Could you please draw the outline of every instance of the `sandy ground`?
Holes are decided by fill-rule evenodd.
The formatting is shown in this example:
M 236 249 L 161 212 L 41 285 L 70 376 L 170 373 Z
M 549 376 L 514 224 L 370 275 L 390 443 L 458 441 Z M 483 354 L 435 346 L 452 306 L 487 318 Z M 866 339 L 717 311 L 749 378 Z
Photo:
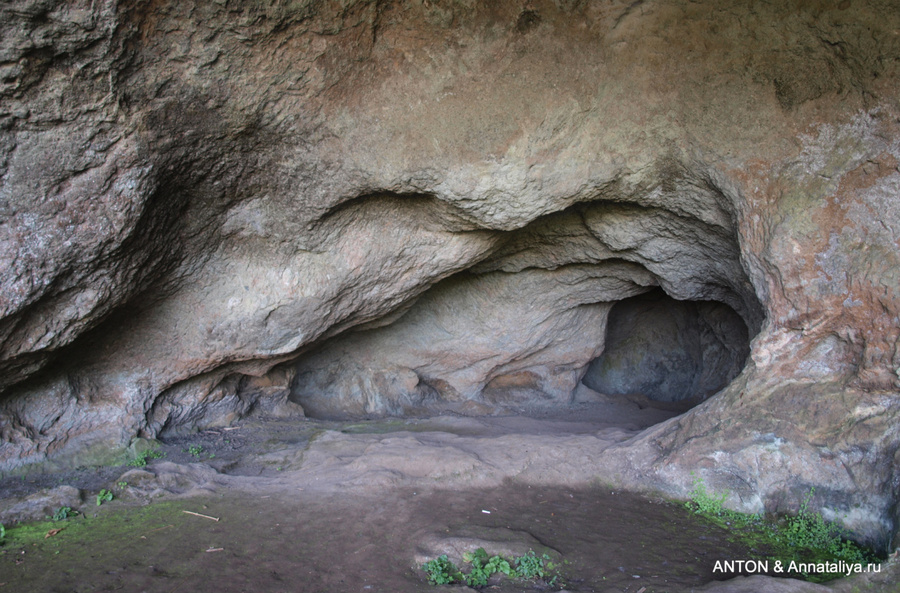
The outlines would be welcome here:
M 82 511 L 76 518 L 34 527 L 41 530 L 64 529 L 51 537 L 26 541 L 11 528 L 0 552 L 0 591 L 280 592 L 465 590 L 429 586 L 420 567 L 423 562 L 444 553 L 459 562 L 463 552 L 482 546 L 491 553 L 517 556 L 532 550 L 560 562 L 565 590 L 646 593 L 669 591 L 833 591 L 816 585 L 759 576 L 743 577 L 713 572 L 716 560 L 748 559 L 750 552 L 731 542 L 729 534 L 698 521 L 680 505 L 653 496 L 617 491 L 596 474 L 594 462 L 613 446 L 678 413 L 638 400 L 579 404 L 557 410 L 521 410 L 525 415 L 399 419 L 343 423 L 262 418 L 167 441 L 159 450 L 164 456 L 141 468 L 122 467 L 7 478 L 0 481 L 4 521 L 10 527 L 16 513 L 44 506 L 44 514 L 63 504 Z M 491 592 L 559 590 L 542 582 L 500 580 L 490 583 Z M 93 498 L 103 487 L 112 491 L 116 499 L 98 507 Z M 871 590 L 890 590 L 892 564 Z

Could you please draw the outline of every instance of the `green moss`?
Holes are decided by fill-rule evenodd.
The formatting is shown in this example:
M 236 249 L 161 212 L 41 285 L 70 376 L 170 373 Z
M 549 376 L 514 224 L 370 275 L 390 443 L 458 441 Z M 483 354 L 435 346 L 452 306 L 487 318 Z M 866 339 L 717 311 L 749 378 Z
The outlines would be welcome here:
M 7 528 L 6 535 L 7 546 L 30 546 L 37 544 L 64 547 L 68 544 L 79 544 L 106 541 L 123 534 L 133 535 L 134 530 L 144 525 L 149 526 L 156 521 L 162 521 L 176 515 L 184 505 L 175 501 L 170 502 L 159 502 L 152 505 L 139 507 L 122 507 L 105 512 L 98 510 L 95 515 L 84 514 L 71 517 L 62 526 L 63 530 L 52 540 L 44 537 L 49 531 L 62 527 L 58 522 L 47 521 L 24 523 Z
M 7 558 L 0 558 L 0 562 L 6 562 L 9 557 L 23 558 L 26 567 L 40 566 L 42 575 L 41 585 L 47 584 L 46 579 L 56 575 L 63 579 L 72 568 L 96 563 L 98 558 L 117 558 L 122 551 L 147 542 L 146 537 L 160 530 L 164 530 L 184 520 L 181 511 L 184 507 L 184 502 L 172 501 L 140 507 L 118 507 L 105 512 L 99 508 L 94 515 L 82 514 L 59 522 L 47 521 L 24 523 L 8 528 L 0 553 Z M 20 585 L 28 585 L 31 581 L 26 571 Z
M 30 462 L 21 466 L 0 473 L 0 477 L 17 477 L 35 474 L 51 473 L 72 470 L 78 468 L 88 468 L 117 466 L 126 464 L 132 457 L 128 449 L 120 446 L 114 446 L 104 442 L 95 444 L 73 453 L 62 453 L 48 460 Z

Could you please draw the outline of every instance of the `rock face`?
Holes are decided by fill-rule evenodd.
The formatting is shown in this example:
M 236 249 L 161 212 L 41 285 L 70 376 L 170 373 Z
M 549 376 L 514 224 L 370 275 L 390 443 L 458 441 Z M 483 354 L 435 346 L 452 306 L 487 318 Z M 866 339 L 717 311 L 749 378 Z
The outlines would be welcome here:
M 417 410 L 447 407 L 460 411 L 472 409 L 475 402 L 491 404 L 535 401 L 569 401 L 587 364 L 601 351 L 608 304 L 596 301 L 642 289 L 636 282 L 651 282 L 649 274 L 633 265 L 613 267 L 568 266 L 555 271 L 531 270 L 516 274 L 490 273 L 446 280 L 427 293 L 401 319 L 386 327 L 355 333 L 334 340 L 299 360 L 291 394 L 310 416 L 333 417 L 410 413 Z
M 617 302 L 657 288 L 679 302 L 671 338 L 705 353 L 665 396 L 710 395 L 732 376 L 747 347 L 739 338 L 717 350 L 708 346 L 722 306 L 739 316 L 753 342 L 742 374 L 693 410 L 620 447 L 621 482 L 681 495 L 691 490 L 691 471 L 745 510 L 786 509 L 816 485 L 816 505 L 842 518 L 866 540 L 883 543 L 896 531 L 900 429 L 900 205 L 899 7 L 894 1 L 785 3 L 746 7 L 682 0 L 587 2 L 572 0 L 503 1 L 169 2 L 18 0 L 0 8 L 0 469 L 105 460 L 132 440 L 227 423 L 257 409 L 324 416 L 413 413 L 426 408 L 480 412 L 528 404 L 557 405 L 569 401 L 583 376 L 605 390 L 623 384 L 603 368 L 622 344 L 613 325 L 639 313 L 607 319 Z M 616 348 L 593 364 L 605 351 L 608 324 Z M 707 355 L 722 372 L 706 376 Z

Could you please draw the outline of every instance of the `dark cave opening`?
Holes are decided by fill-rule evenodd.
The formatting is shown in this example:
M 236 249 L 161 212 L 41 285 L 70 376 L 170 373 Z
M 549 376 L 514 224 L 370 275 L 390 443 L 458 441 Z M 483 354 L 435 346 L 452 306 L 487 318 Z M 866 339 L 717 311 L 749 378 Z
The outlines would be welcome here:
M 746 324 L 730 306 L 714 301 L 677 301 L 658 288 L 647 293 L 619 301 L 609 312 L 604 352 L 590 363 L 582 381 L 590 389 L 608 395 L 641 395 L 651 400 L 663 402 L 703 401 L 725 387 L 742 371 L 750 351 L 750 335 Z

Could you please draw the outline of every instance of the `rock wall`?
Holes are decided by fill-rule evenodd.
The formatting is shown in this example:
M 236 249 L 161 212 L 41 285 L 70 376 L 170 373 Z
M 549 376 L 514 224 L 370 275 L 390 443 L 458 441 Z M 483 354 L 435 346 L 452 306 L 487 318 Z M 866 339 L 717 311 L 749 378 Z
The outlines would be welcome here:
M 754 337 L 748 366 L 722 393 L 623 447 L 611 480 L 681 495 L 690 490 L 692 469 L 713 488 L 732 491 L 731 505 L 753 510 L 787 507 L 815 485 L 820 505 L 873 541 L 884 542 L 897 527 L 900 358 L 898 77 L 900 6 L 892 1 L 725 5 L 687 0 L 482 2 L 467 0 L 214 2 L 20 0 L 0 6 L 0 467 L 104 461 L 132 439 L 230 422 L 260 406 L 282 413 L 297 413 L 295 400 L 320 413 L 407 412 L 427 402 L 470 407 L 564 396 L 603 348 L 602 330 L 612 303 L 657 286 L 677 300 L 718 301 L 736 311 Z M 336 386 L 337 399 L 314 403 L 305 394 L 320 384 Z M 400 358 L 388 360 L 381 347 L 403 343 Z

